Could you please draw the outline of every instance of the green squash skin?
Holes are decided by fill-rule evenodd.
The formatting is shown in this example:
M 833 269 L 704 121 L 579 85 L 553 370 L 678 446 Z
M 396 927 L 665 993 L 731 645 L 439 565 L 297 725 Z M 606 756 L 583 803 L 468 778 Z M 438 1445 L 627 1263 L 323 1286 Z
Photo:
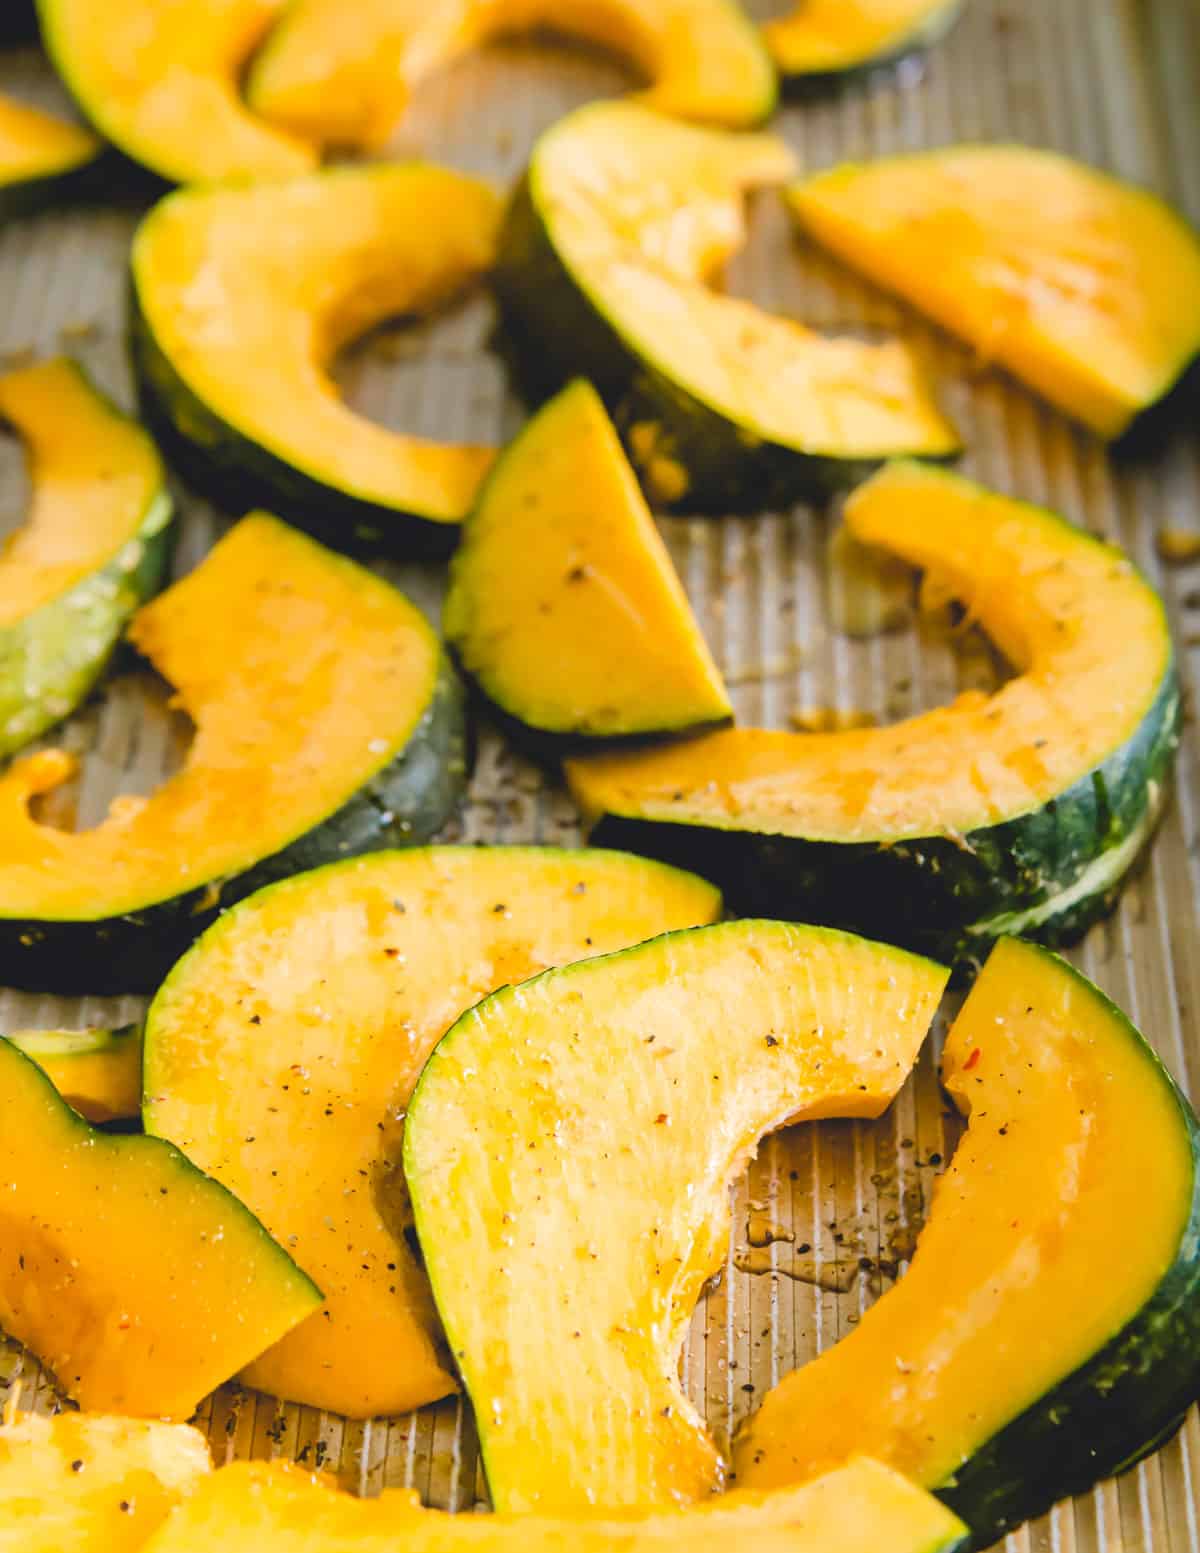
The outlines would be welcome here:
M 462 688 L 445 658 L 427 708 L 399 753 L 335 812 L 271 856 L 255 861 L 243 871 L 119 916 L 90 920 L 25 920 L 0 917 L 0 983 L 28 990 L 67 993 L 153 992 L 171 965 L 225 907 L 280 879 L 364 852 L 420 844 L 429 840 L 453 815 L 466 789 L 469 747 Z
M 529 381 L 539 393 L 552 391 L 580 374 L 589 377 L 607 404 L 655 508 L 681 514 L 751 514 L 788 507 L 801 500 L 821 501 L 864 480 L 895 453 L 888 449 L 876 458 L 840 458 L 810 454 L 764 439 L 710 407 L 633 353 L 585 294 L 558 255 L 537 210 L 527 173 L 514 195 L 505 218 L 492 284 L 506 317 L 514 350 L 534 364 Z M 663 457 L 686 472 L 686 487 L 676 491 L 655 479 L 654 466 Z M 653 458 L 641 457 L 635 428 L 653 427 Z M 930 459 L 942 463 L 957 456 L 956 450 Z
M 1043 808 L 957 838 L 938 836 L 886 846 L 874 842 L 840 843 L 606 814 L 591 830 L 591 843 L 640 853 L 698 872 L 720 886 L 732 910 L 744 915 L 771 915 L 838 927 L 908 948 L 971 974 L 997 937 L 1018 930 L 1002 918 L 1045 905 L 1051 896 L 1072 886 L 1089 865 L 1145 827 L 1139 850 L 1146 845 L 1167 788 L 1182 723 L 1179 687 L 1173 663 L 1137 732 L 1100 765 Z M 1050 946 L 1071 944 L 1114 906 L 1123 879 L 1136 860 L 1132 856 L 1118 878 L 1107 880 L 1025 930 L 1024 934 Z
M 775 61 L 785 96 L 799 100 L 811 95 L 818 95 L 902 62 L 934 47 L 946 37 L 959 19 L 965 6 L 965 0 L 947 0 L 946 4 L 937 9 L 905 37 L 886 49 L 838 69 L 815 71 L 788 72 L 779 61 Z

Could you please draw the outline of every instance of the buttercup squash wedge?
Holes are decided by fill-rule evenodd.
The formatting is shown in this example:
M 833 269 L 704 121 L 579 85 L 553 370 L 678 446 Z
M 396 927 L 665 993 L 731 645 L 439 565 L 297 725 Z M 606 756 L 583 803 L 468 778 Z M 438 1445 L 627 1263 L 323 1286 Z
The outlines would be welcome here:
M 771 1390 L 736 1445 L 738 1485 L 759 1490 L 805 1479 L 854 1454 L 869 1452 L 932 1489 L 970 1524 L 975 1546 L 986 1547 L 1016 1524 L 1132 1465 L 1173 1433 L 1200 1386 L 1200 1192 L 1196 1167 L 1200 1136 L 1195 1116 L 1145 1041 L 1113 1004 L 1063 960 L 1030 943 L 1004 939 L 993 951 L 953 1026 L 943 1056 L 943 1082 L 969 1124 L 936 1194 L 910 1268 L 836 1345 Z
M 768 48 L 784 80 L 790 84 L 847 79 L 935 44 L 951 27 L 963 8 L 964 0 L 800 0 L 793 10 L 764 25 L 763 32 Z
M 790 1121 L 826 1116 L 876 1116 L 887 1106 L 907 1076 L 947 980 L 945 969 L 897 950 L 829 930 L 746 920 L 662 936 L 635 948 L 556 970 L 494 994 L 459 1019 L 433 1051 L 409 1107 L 403 1157 L 421 1245 L 449 1342 L 473 1402 L 492 1501 L 500 1511 L 565 1514 L 589 1509 L 680 1505 L 707 1497 L 722 1481 L 721 1458 L 676 1378 L 678 1348 L 699 1291 L 725 1255 L 729 1231 L 728 1186 L 765 1133 Z
M 415 1081 L 433 1045 L 462 1010 L 503 983 L 519 981 L 552 965 L 622 948 L 661 931 L 711 922 L 721 912 L 718 892 L 694 876 L 619 854 L 522 847 L 434 847 L 339 863 L 273 886 L 225 914 L 172 972 L 153 1003 L 146 1026 L 146 1130 L 169 1138 L 247 1203 L 323 1289 L 326 1305 L 247 1370 L 245 1380 L 277 1395 L 358 1417 L 403 1411 L 437 1399 L 455 1388 L 425 1277 L 406 1239 L 412 1215 L 400 1168 L 403 1117 Z
M 142 1026 L 134 1024 L 112 1028 L 90 1027 L 82 1029 L 27 1029 L 4 1031 L 3 1035 L 39 1066 L 70 1106 L 91 1122 L 102 1123 L 139 1117 L 141 1107 L 142 1085 Z
M 73 197 L 85 184 L 87 171 L 92 168 L 101 152 L 101 142 L 90 131 L 7 96 L 0 96 L 0 220 L 7 220 Z

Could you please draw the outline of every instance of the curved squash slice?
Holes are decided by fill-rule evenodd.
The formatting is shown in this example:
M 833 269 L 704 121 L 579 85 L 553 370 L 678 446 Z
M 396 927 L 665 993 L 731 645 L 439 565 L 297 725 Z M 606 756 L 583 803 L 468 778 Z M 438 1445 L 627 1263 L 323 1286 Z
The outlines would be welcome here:
M 943 1057 L 943 1082 L 970 1124 L 942 1181 L 909 1270 L 841 1342 L 774 1388 L 749 1423 L 735 1453 L 739 1485 L 761 1489 L 807 1478 L 856 1453 L 869 1452 L 932 1488 L 967 1520 L 979 1547 L 1058 1500 L 1130 1465 L 1172 1433 L 1200 1386 L 1200 1197 L 1196 1167 L 1200 1130 L 1190 1108 L 1145 1042 L 1116 1007 L 1065 962 L 1031 944 L 1006 939 L 996 946 L 953 1026 Z
M 962 145 L 834 168 L 792 188 L 787 198 L 803 230 L 872 280 L 901 296 L 973 345 L 983 358 L 1005 367 L 1059 408 L 1109 439 L 1122 435 L 1138 415 L 1165 395 L 1200 350 L 1200 239 L 1163 200 L 1061 155 L 1028 147 Z
M 577 964 L 499 992 L 459 1018 L 430 1057 L 409 1108 L 404 1159 L 420 1240 L 446 1331 L 473 1402 L 493 1502 L 499 1510 L 567 1513 L 592 1507 L 680 1505 L 707 1496 L 721 1481 L 721 1459 L 674 1374 L 678 1349 L 696 1297 L 725 1254 L 729 1228 L 728 1186 L 765 1133 L 790 1121 L 823 1116 L 876 1116 L 894 1097 L 914 1060 L 947 978 L 942 968 L 893 949 L 822 929 L 743 920 L 657 938 L 632 950 Z
M 502 456 L 486 483 L 453 561 L 442 626 L 462 665 L 502 716 L 550 744 L 677 732 L 730 720 L 730 700 L 604 406 L 590 383 L 577 379 L 535 417 Z
M 50 749 L 17 761 L 0 779 L 0 981 L 42 988 L 123 991 L 151 986 L 223 905 L 266 883 L 337 856 L 428 838 L 446 819 L 462 788 L 465 771 L 461 697 L 436 639 L 419 612 L 384 581 L 261 513 L 237 524 L 192 573 L 135 616 L 130 639 L 177 688 L 177 701 L 196 723 L 196 736 L 183 769 L 147 799 L 119 798 L 100 827 L 72 834 L 39 823 L 30 812 L 30 800 L 64 782 L 75 768 L 68 754 Z
M 749 729 L 722 732 L 670 749 L 571 761 L 567 777 L 598 841 L 700 866 L 742 908 L 813 917 L 910 944 L 945 958 L 978 954 L 1001 933 L 1024 933 L 1061 943 L 1077 937 L 1112 905 L 1160 812 L 1179 734 L 1180 694 L 1161 600 L 1122 554 L 1052 514 L 919 465 L 898 465 L 863 486 L 845 506 L 850 535 L 924 568 L 938 593 L 959 599 L 1020 672 L 993 695 L 966 691 L 953 704 L 888 727 L 812 735 Z
M 0 1041 L 0 1191 L 3 1203 L 0 1263 L 0 1325 L 50 1367 L 64 1392 L 85 1408 L 186 1420 L 203 1397 L 320 1305 L 320 1292 L 237 1199 L 162 1140 L 99 1132 L 68 1107 L 39 1068 L 8 1041 Z
M 340 0 L 292 0 L 255 62 L 248 81 L 248 99 L 254 110 L 286 129 L 316 141 L 378 149 L 398 125 L 413 87 L 442 65 L 497 36 L 547 27 L 626 55 L 654 83 L 639 96 L 647 106 L 678 117 L 735 129 L 753 126 L 771 115 L 776 103 L 776 77 L 765 49 L 736 0 L 441 0 L 434 8 L 417 0 L 359 0 L 353 27 L 347 27 Z
M 61 77 L 86 117 L 127 156 L 167 181 L 184 183 L 239 178 L 285 177 L 309 171 L 318 161 L 315 147 L 254 117 L 239 100 L 239 78 L 249 57 L 279 10 L 280 0 L 147 0 L 107 0 L 99 7 L 90 0 L 37 0 L 43 42 Z
M 632 455 L 656 504 L 689 510 L 754 510 L 851 482 L 892 453 L 949 456 L 958 450 L 957 438 L 934 404 L 920 368 L 907 346 L 825 336 L 709 288 L 712 275 L 744 239 L 744 190 L 787 178 L 794 159 L 782 141 L 769 136 L 737 136 L 677 124 L 632 105 L 604 103 L 584 107 L 555 124 L 536 144 L 528 174 L 507 218 L 497 282 L 501 298 L 538 367 L 566 378 L 585 371 L 617 409 Z
M 393 1489 L 372 1500 L 356 1499 L 285 1463 L 234 1463 L 209 1477 L 152 1543 L 146 1553 L 209 1553 L 217 1546 L 229 1553 L 276 1553 L 310 1547 L 324 1553 L 591 1553 L 645 1553 L 652 1550 L 686 1549 L 688 1553 L 727 1553 L 750 1544 L 761 1553 L 955 1553 L 964 1546 L 965 1528 L 945 1507 L 878 1463 L 863 1459 L 807 1484 L 771 1495 L 728 1494 L 689 1511 L 653 1510 L 612 1518 L 562 1520 L 496 1515 L 450 1515 L 421 1507 L 414 1494 Z
M 848 77 L 893 61 L 936 43 L 949 29 L 963 9 L 964 0 L 800 0 L 792 12 L 764 25 L 763 34 L 769 50 L 786 82 L 799 82 Z
M 93 167 L 102 149 L 100 141 L 89 131 L 5 95 L 0 95 L 0 219 L 13 218 L 74 195 L 84 180 L 82 175 Z
M 3 1032 L 5 1037 L 41 1068 L 64 1099 L 88 1121 L 103 1123 L 136 1117 L 140 1114 L 142 1089 L 142 1030 L 137 1024 L 108 1029 L 93 1027 L 80 1030 L 32 1029 Z
M 284 1397 L 358 1416 L 405 1411 L 453 1391 L 426 1280 L 403 1235 L 412 1218 L 399 1168 L 403 1115 L 418 1075 L 435 1042 L 462 1010 L 496 987 L 568 960 L 627 946 L 666 929 L 711 922 L 721 911 L 717 891 L 693 876 L 624 856 L 525 848 L 448 847 L 377 856 L 326 868 L 268 889 L 224 916 L 168 976 L 147 1017 L 145 1119 L 147 1130 L 169 1138 L 245 1200 L 322 1287 L 325 1307 L 249 1368 L 245 1380 Z
M 98 1415 L 65 1412 L 49 1418 L 28 1414 L 7 1419 L 0 1429 L 0 1525 L 9 1548 L 32 1553 L 138 1553 L 176 1505 L 197 1486 L 211 1468 L 208 1445 L 200 1432 L 189 1426 Z
M 60 358 L 0 377 L 0 415 L 23 436 L 28 453 L 33 498 L 27 522 L 0 547 L 0 757 L 7 755 L 61 720 L 85 698 L 103 669 L 130 615 L 159 587 L 168 557 L 172 508 L 161 460 L 148 435 L 100 394 L 76 363 Z
M 199 488 L 238 511 L 251 498 L 282 510 L 335 545 L 448 550 L 493 454 L 487 448 L 435 443 L 387 430 L 354 413 L 342 401 L 326 369 L 339 347 L 387 317 L 426 311 L 480 275 L 491 263 L 499 214 L 497 197 L 476 179 L 435 167 L 415 165 L 349 168 L 279 184 L 181 192 L 161 202 L 144 220 L 133 242 L 133 352 L 146 411 L 181 468 Z

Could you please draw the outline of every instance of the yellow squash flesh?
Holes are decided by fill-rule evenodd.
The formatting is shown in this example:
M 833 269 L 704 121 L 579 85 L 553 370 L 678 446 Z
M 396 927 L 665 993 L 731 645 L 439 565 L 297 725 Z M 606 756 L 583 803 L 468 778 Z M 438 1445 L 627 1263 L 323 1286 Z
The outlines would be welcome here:
M 0 187 L 55 175 L 84 165 L 100 154 L 101 144 L 95 135 L 78 125 L 56 117 L 10 97 L 0 95 Z
M 853 70 L 893 56 L 937 24 L 939 18 L 957 9 L 952 0 L 800 0 L 793 11 L 764 25 L 763 32 L 768 47 L 781 72 L 788 77 L 829 74 Z
M 142 1042 L 140 1026 L 132 1025 L 115 1029 L 93 1028 L 78 1030 L 29 1029 L 5 1032 L 5 1037 L 36 1062 L 68 1104 L 88 1120 L 96 1123 L 138 1117 L 141 1107 L 142 1083 Z

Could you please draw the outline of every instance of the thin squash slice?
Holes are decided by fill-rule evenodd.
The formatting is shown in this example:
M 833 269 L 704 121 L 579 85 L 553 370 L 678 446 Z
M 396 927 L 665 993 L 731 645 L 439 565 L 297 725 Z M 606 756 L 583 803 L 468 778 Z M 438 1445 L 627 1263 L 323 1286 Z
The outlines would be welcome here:
M 181 191 L 156 205 L 134 237 L 132 350 L 145 410 L 172 458 L 197 487 L 235 511 L 250 500 L 278 509 L 336 546 L 449 550 L 493 454 L 488 448 L 438 443 L 388 430 L 355 413 L 342 401 L 327 368 L 340 347 L 388 317 L 426 312 L 480 276 L 491 264 L 500 212 L 497 197 L 479 180 L 435 166 L 412 164 L 350 167 L 280 183 Z
M 457 658 L 507 725 L 549 747 L 692 730 L 730 721 L 730 700 L 604 405 L 590 383 L 577 379 L 536 415 L 501 457 L 482 490 L 453 561 L 443 617 L 444 633 Z
M 561 120 L 540 138 L 506 221 L 496 285 L 520 346 L 544 376 L 564 378 L 586 372 L 612 405 L 653 503 L 682 511 L 753 511 L 850 484 L 890 455 L 951 456 L 959 441 L 932 398 L 923 370 L 907 345 L 825 336 L 741 300 L 720 295 L 710 286 L 719 268 L 744 241 L 743 193 L 785 179 L 794 165 L 791 151 L 775 136 L 738 136 L 676 123 L 628 103 L 589 104 Z
M 183 768 L 147 799 L 117 798 L 103 824 L 83 832 L 63 832 L 35 819 L 30 802 L 70 778 L 75 762 L 61 750 L 45 750 L 19 760 L 0 776 L 0 980 L 41 990 L 127 991 L 153 987 L 180 951 L 230 902 L 277 878 L 340 856 L 427 838 L 446 820 L 463 787 L 465 770 L 462 698 L 437 640 L 417 609 L 384 581 L 269 516 L 258 513 L 240 522 L 188 576 L 138 613 L 130 630 L 131 641 L 171 683 L 197 731 Z
M 1109 440 L 1120 436 L 1176 383 L 1200 349 L 1200 237 L 1160 198 L 1060 154 L 1024 146 L 967 144 L 832 168 L 793 187 L 787 197 L 802 230 L 871 279 L 913 304 L 974 347 L 983 359 L 1004 367 L 1062 410 Z
M 102 149 L 101 142 L 88 130 L 5 95 L 0 95 L 0 219 L 9 219 L 73 197 L 81 190 Z
M 445 847 L 385 854 L 331 866 L 274 886 L 226 914 L 173 970 L 151 1006 L 146 1033 L 145 1128 L 172 1140 L 246 1202 L 322 1287 L 325 1307 L 249 1368 L 245 1380 L 277 1395 L 359 1417 L 407 1411 L 455 1390 L 425 1277 L 406 1239 L 412 1216 L 399 1164 L 403 1118 L 414 1084 L 432 1047 L 461 1011 L 497 987 L 563 962 L 628 946 L 663 930 L 711 922 L 721 912 L 718 893 L 696 877 L 623 855 L 520 847 Z
M 764 46 L 736 0 L 442 0 L 434 7 L 412 0 L 359 0 L 354 27 L 347 27 L 340 0 L 292 0 L 253 64 L 246 87 L 251 108 L 282 128 L 315 141 L 377 150 L 396 130 L 413 89 L 438 68 L 495 37 L 544 28 L 610 49 L 626 58 L 651 81 L 638 99 L 647 106 L 676 117 L 737 129 L 755 125 L 771 115 L 776 103 L 776 75 Z
M 1052 942 L 1070 942 L 1113 906 L 1122 882 L 1149 839 L 1162 807 L 1179 735 L 1180 701 L 1172 647 L 1161 600 L 1120 552 L 1050 513 L 924 466 L 901 464 L 882 472 L 848 501 L 844 519 L 852 537 L 922 567 L 935 596 L 958 598 L 1018 672 L 994 694 L 966 691 L 952 704 L 890 726 L 819 734 L 743 729 L 716 733 L 678 747 L 573 760 L 566 767 L 572 791 L 592 824 L 592 839 L 695 867 L 721 883 L 735 907 L 826 921 L 908 944 L 942 958 L 977 957 L 1000 935 L 1020 932 Z
M 965 1528 L 943 1505 L 883 1466 L 864 1458 L 808 1484 L 771 1495 L 729 1494 L 688 1512 L 648 1509 L 614 1518 L 551 1519 L 526 1516 L 447 1514 L 421 1507 L 415 1494 L 395 1489 L 367 1501 L 340 1492 L 321 1479 L 282 1463 L 233 1463 L 209 1477 L 148 1547 L 146 1553 L 208 1553 L 219 1546 L 227 1553 L 476 1553 L 640 1553 L 644 1550 L 687 1549 L 687 1553 L 727 1553 L 749 1545 L 765 1553 L 919 1553 L 957 1553 L 965 1548 Z
M 27 449 L 32 499 L 26 522 L 0 548 L 0 757 L 8 755 L 62 719 L 82 701 L 100 675 L 130 616 L 160 585 L 168 557 L 173 512 L 161 460 L 149 436 L 104 397 L 75 362 L 63 357 L 0 376 L 0 416 L 19 432 Z
M 799 0 L 791 12 L 763 25 L 763 33 L 768 49 L 786 83 L 793 84 L 833 79 L 842 80 L 897 60 L 934 44 L 949 30 L 963 9 L 964 0 Z
M 460 1018 L 434 1050 L 409 1106 L 404 1161 L 420 1242 L 450 1344 L 473 1402 L 492 1501 L 501 1511 L 567 1514 L 592 1508 L 663 1506 L 700 1500 L 721 1485 L 721 1457 L 677 1380 L 678 1350 L 696 1298 L 727 1252 L 730 1217 L 728 1187 L 765 1133 L 790 1121 L 826 1116 L 875 1117 L 888 1105 L 909 1072 L 948 977 L 944 968 L 889 947 L 823 929 L 748 920 L 665 935 L 633 949 L 576 964 L 499 991 Z
M 138 1553 L 179 1502 L 193 1491 L 211 1468 L 208 1446 L 202 1434 L 186 1425 L 66 1411 L 50 1418 L 12 1413 L 0 1427 L 0 1549 L 13 1553 Z
M 319 160 L 316 147 L 257 118 L 241 102 L 239 82 L 246 64 L 279 10 L 280 0 L 143 0 L 37 0 L 43 43 L 68 90 L 94 127 L 132 160 L 166 181 L 184 183 L 230 179 L 281 178 L 310 171 Z
M 69 1105 L 92 1123 L 106 1123 L 140 1116 L 142 1087 L 142 1026 L 133 1024 L 113 1028 L 89 1027 L 82 1029 L 27 1029 L 2 1032 L 4 1036 L 40 1067 Z
M 0 1190 L 3 1194 L 3 1234 L 0 1238 L 0 1327 L 26 1345 L 53 1372 L 62 1390 L 85 1409 L 186 1421 L 202 1398 L 320 1305 L 320 1292 L 239 1201 L 166 1142 L 137 1135 L 107 1134 L 92 1127 L 62 1100 L 45 1074 L 10 1042 L 0 1040 Z
M 772 1389 L 737 1443 L 738 1485 L 762 1490 L 808 1478 L 865 1451 L 930 1487 L 967 1521 L 980 1548 L 1049 1505 L 1133 1464 L 1171 1435 L 1200 1388 L 1200 1197 L 1196 1168 L 1200 1139 L 1196 1117 L 1150 1048 L 1120 1011 L 1068 964 L 1034 944 L 1006 939 L 995 947 L 952 1028 L 943 1057 L 943 1083 L 969 1124 L 937 1192 L 909 1270 L 835 1346 Z

